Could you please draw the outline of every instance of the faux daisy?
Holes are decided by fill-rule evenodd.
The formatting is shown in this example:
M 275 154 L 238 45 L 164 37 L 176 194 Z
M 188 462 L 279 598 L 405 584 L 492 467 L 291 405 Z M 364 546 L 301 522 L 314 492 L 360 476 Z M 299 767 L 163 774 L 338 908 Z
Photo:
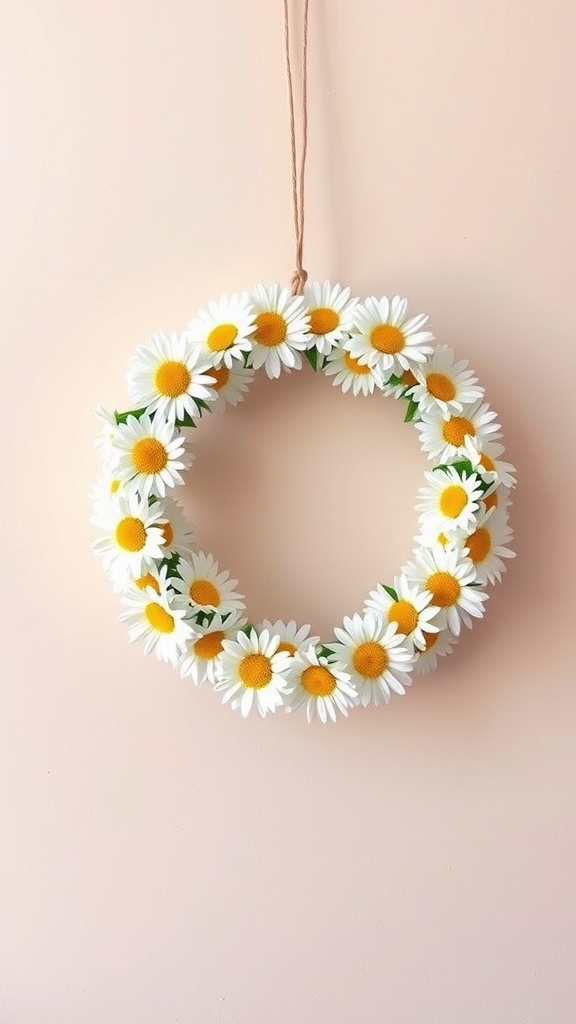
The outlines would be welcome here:
M 310 626 L 306 625 L 299 627 L 293 619 L 287 624 L 280 620 L 273 623 L 265 619 L 257 628 L 261 631 L 266 629 L 270 635 L 279 637 L 277 651 L 285 651 L 292 657 L 311 646 L 319 643 L 319 637 L 310 636 Z
M 148 414 L 143 414 L 139 419 L 132 415 L 128 416 L 125 424 L 119 424 L 116 428 L 113 443 L 119 454 L 118 462 L 114 470 L 115 477 L 130 490 L 137 490 L 144 499 L 152 495 L 164 497 L 168 488 L 184 482 L 179 470 L 184 470 L 190 466 L 192 460 L 190 455 L 186 453 L 181 433 L 174 425 L 157 417 L 152 420 Z
M 185 678 L 191 678 L 195 685 L 199 685 L 206 681 L 213 685 L 217 680 L 221 665 L 221 658 L 224 648 L 224 641 L 234 640 L 237 634 L 246 624 L 246 619 L 231 615 L 224 620 L 219 616 L 215 616 L 209 626 L 205 628 L 198 626 L 198 635 L 193 637 L 187 644 L 181 667 L 181 676 Z
M 431 593 L 433 604 L 442 610 L 437 624 L 442 628 L 446 624 L 454 636 L 459 636 L 461 629 L 461 620 L 468 627 L 473 626 L 471 617 L 480 618 L 484 615 L 484 603 L 487 599 L 487 594 L 471 584 L 477 583 L 476 569 L 470 559 L 462 556 L 461 552 L 451 545 L 443 547 L 439 544 L 430 549 L 421 549 L 415 552 L 414 560 L 406 565 L 403 570 L 409 582 L 414 583 Z
M 461 541 L 461 545 L 475 567 L 477 581 L 482 584 L 499 582 L 506 569 L 504 559 L 514 558 L 515 554 L 507 545 L 513 540 L 513 532 L 509 525 L 506 513 L 495 508 L 484 513 L 471 533 Z
M 516 484 L 516 470 L 513 465 L 500 459 L 505 450 L 501 443 L 494 441 L 485 441 L 480 449 L 471 437 L 467 436 L 465 440 L 466 455 L 473 467 L 486 482 L 497 482 L 507 488 L 513 489 Z
M 305 706 L 307 719 L 309 723 L 317 717 L 324 724 L 329 720 L 336 721 L 338 711 L 346 717 L 349 709 L 358 704 L 358 694 L 350 680 L 350 676 L 334 658 L 320 657 L 312 645 L 305 651 L 301 651 L 292 658 L 288 672 L 288 680 L 292 691 L 288 699 L 286 711 L 293 711 Z
M 267 288 L 262 285 L 257 285 L 253 295 L 253 302 L 256 320 L 252 344 L 251 363 L 255 370 L 263 366 L 268 378 L 278 378 L 283 367 L 289 370 L 302 368 L 300 352 L 310 344 L 309 319 L 304 298 L 298 295 L 293 296 L 288 289 L 275 284 Z
M 398 632 L 397 622 L 386 623 L 371 610 L 362 616 L 357 613 L 352 617 L 344 617 L 343 628 L 335 628 L 334 632 L 339 642 L 329 644 L 336 658 L 350 675 L 352 683 L 358 691 L 362 705 L 366 706 L 371 702 L 377 705 L 390 702 L 391 690 L 402 695 L 410 682 L 409 673 L 413 663 L 413 655 L 406 642 L 405 636 Z
M 175 578 L 171 581 L 174 588 L 187 597 L 194 607 L 194 613 L 199 611 L 210 612 L 216 611 L 221 617 L 230 613 L 237 614 L 244 610 L 243 596 L 235 591 L 237 581 L 230 578 L 229 571 L 219 571 L 218 564 L 212 554 L 192 553 L 190 560 L 181 559 L 177 569 L 181 578 Z
M 337 345 L 332 350 L 327 357 L 324 373 L 329 376 L 335 376 L 332 386 L 340 386 L 344 394 L 351 389 L 355 396 L 361 393 L 365 395 L 372 394 L 376 388 L 380 388 L 382 383 L 379 368 L 362 363 L 347 350 Z
M 446 462 L 457 456 L 466 456 L 466 438 L 472 438 L 479 448 L 484 448 L 486 441 L 499 437 L 500 426 L 494 422 L 497 414 L 486 404 L 477 403 L 476 405 L 465 409 L 462 414 L 450 413 L 445 417 L 440 408 L 430 409 L 426 412 L 422 412 L 420 421 L 415 421 L 416 428 L 420 435 L 422 450 L 428 453 L 428 458 L 440 462 Z
M 456 640 L 449 631 L 444 631 L 439 633 L 433 633 L 426 634 L 424 649 L 415 651 L 416 659 L 414 667 L 414 673 L 420 675 L 426 675 L 436 669 L 439 657 L 452 653 Z
M 327 280 L 323 284 L 317 283 L 308 284 L 304 291 L 304 298 L 308 304 L 310 341 L 321 355 L 327 355 L 335 344 L 341 343 L 352 332 L 354 320 L 354 312 L 359 300 L 350 297 L 350 288 L 343 288 L 338 284 L 332 285 Z
M 236 406 L 242 401 L 254 378 L 253 370 L 236 362 L 229 368 L 223 361 L 219 366 L 210 368 L 209 373 L 213 380 L 212 387 L 215 399 L 210 406 L 210 411 L 222 413 L 227 405 Z
M 429 636 L 437 634 L 440 628 L 434 620 L 438 618 L 439 607 L 432 605 L 432 593 L 409 583 L 404 574 L 395 578 L 393 590 L 395 596 L 380 583 L 371 593 L 365 604 L 365 609 L 376 614 L 386 623 L 396 623 L 398 633 L 402 634 L 415 646 L 421 649 L 425 648 Z
M 286 702 L 289 690 L 287 675 L 291 658 L 286 651 L 277 652 L 278 638 L 269 634 L 265 629 L 259 634 L 253 627 L 249 634 L 239 633 L 236 641 L 223 641 L 224 652 L 221 657 L 221 668 L 214 689 L 223 694 L 222 701 L 241 711 L 242 716 L 246 717 L 254 708 L 262 717 L 274 711 Z
M 120 620 L 128 624 L 130 642 L 144 640 L 144 654 L 154 652 L 160 661 L 169 662 L 176 668 L 188 642 L 194 634 L 191 624 L 185 620 L 186 612 L 182 599 L 167 589 L 158 593 L 152 585 L 141 587 L 133 583 L 121 599 L 127 610 L 120 616 Z
M 93 542 L 92 547 L 95 553 L 101 557 L 104 569 L 109 572 L 114 580 L 121 582 L 128 578 L 141 575 L 143 567 L 153 565 L 154 560 L 163 558 L 164 551 L 164 537 L 159 521 L 162 516 L 162 509 L 140 498 L 134 493 L 127 497 L 123 495 L 112 497 L 96 506 L 92 524 L 105 531 L 105 535 Z
M 352 356 L 369 365 L 378 368 L 384 382 L 393 374 L 400 376 L 403 372 L 412 369 L 419 363 L 424 363 L 433 350 L 430 343 L 435 338 L 430 331 L 423 329 L 428 319 L 425 314 L 407 318 L 407 300 L 396 296 L 390 300 L 384 296 L 380 299 L 371 297 L 357 307 L 354 314 L 354 324 L 355 332 L 345 344 Z
M 467 476 L 463 473 L 461 477 L 453 466 L 443 469 L 439 469 L 425 474 L 429 486 L 419 489 L 419 499 L 416 503 L 416 509 L 421 513 L 420 521 L 428 532 L 442 533 L 448 536 L 458 529 L 467 531 L 471 526 L 480 507 L 479 503 L 484 493 L 478 477 L 475 473 Z
M 438 406 L 444 415 L 450 412 L 461 413 L 465 406 L 473 405 L 482 398 L 484 393 L 466 360 L 456 362 L 453 349 L 445 344 L 436 347 L 430 359 L 423 365 L 415 368 L 415 373 L 418 383 L 413 392 L 413 397 L 423 411 Z
M 163 556 L 169 557 L 175 554 L 187 556 L 191 555 L 193 532 L 186 519 L 182 507 L 170 497 L 165 497 L 161 503 L 162 514 L 158 525 L 162 532 L 164 541 Z
M 189 338 L 193 345 L 209 358 L 213 365 L 231 367 L 235 360 L 243 360 L 245 354 L 251 350 L 251 339 L 254 329 L 254 312 L 250 298 L 246 292 L 236 293 L 229 297 L 222 296 L 218 302 L 210 301 L 207 310 L 200 309 L 196 318 L 190 321 L 187 328 Z
M 214 398 L 214 391 L 210 386 L 214 380 L 209 371 L 211 360 L 201 349 L 192 345 L 187 334 L 174 332 L 168 335 L 160 331 L 153 335 L 148 345 L 139 347 L 130 362 L 126 377 L 130 395 L 136 405 L 146 407 L 147 414 L 151 415 L 156 412 L 163 418 L 171 422 L 183 421 L 186 415 L 193 419 L 199 418 L 200 413 L 199 400 L 210 403 Z

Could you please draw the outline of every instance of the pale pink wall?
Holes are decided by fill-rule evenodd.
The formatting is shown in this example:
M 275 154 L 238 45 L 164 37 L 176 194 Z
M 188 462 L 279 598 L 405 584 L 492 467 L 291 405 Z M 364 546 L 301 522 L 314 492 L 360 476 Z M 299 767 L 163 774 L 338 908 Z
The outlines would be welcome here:
M 430 313 L 437 336 L 470 358 L 499 413 L 520 480 L 514 517 L 519 558 L 491 599 L 488 615 L 438 672 L 386 709 L 360 711 L 331 729 L 310 728 L 297 716 L 245 721 L 127 643 L 116 601 L 91 554 L 86 493 L 95 474 L 93 406 L 123 404 L 128 355 L 157 327 L 180 327 L 206 299 L 264 280 L 287 279 L 292 268 L 285 93 L 280 38 L 280 1 L 5 0 L 0 37 L 2 164 L 2 560 L 4 664 L 0 712 L 0 1024 L 260 1024 L 569 1024 L 575 1019 L 573 955 L 575 908 L 574 406 L 575 172 L 574 124 L 576 10 L 570 0 L 396 0 L 311 0 L 311 138 L 306 259 L 313 278 L 338 278 L 363 294 L 400 291 Z M 310 618 L 323 631 L 356 606 L 375 577 L 375 562 L 392 573 L 408 554 L 415 525 L 413 499 L 425 465 L 412 431 L 401 426 L 394 404 L 347 401 L 312 374 L 257 387 L 243 411 L 203 425 L 186 494 L 199 539 L 240 575 L 254 613 Z M 295 513 L 293 493 L 306 494 L 307 517 Z M 248 444 L 261 463 L 249 472 Z

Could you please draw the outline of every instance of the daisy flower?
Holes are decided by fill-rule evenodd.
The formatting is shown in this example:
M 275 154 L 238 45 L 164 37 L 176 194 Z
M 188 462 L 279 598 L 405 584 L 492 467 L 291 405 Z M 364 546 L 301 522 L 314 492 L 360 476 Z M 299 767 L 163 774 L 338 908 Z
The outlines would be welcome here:
M 186 611 L 180 598 L 167 590 L 157 593 L 153 586 L 140 587 L 133 584 L 120 600 L 128 608 L 120 617 L 120 621 L 126 622 L 129 627 L 129 638 L 131 643 L 142 639 L 144 643 L 144 654 L 155 652 L 158 659 L 177 667 L 187 643 L 195 633 L 189 622 L 185 621 Z
M 161 506 L 161 517 L 158 525 L 162 532 L 164 542 L 163 557 L 169 557 L 175 554 L 184 555 L 191 555 L 193 532 L 187 521 L 181 506 L 170 497 L 166 497 L 160 502 L 154 503 Z
M 198 400 L 208 402 L 213 400 L 215 394 L 210 386 L 214 379 L 209 372 L 212 360 L 199 348 L 193 346 L 187 334 L 174 332 L 168 335 L 161 331 L 153 335 L 147 346 L 139 346 L 129 365 L 129 371 L 126 377 L 131 398 L 139 406 L 145 406 L 149 416 L 157 411 L 160 417 L 173 423 L 177 420 L 182 421 L 186 415 L 194 419 L 201 415 Z
M 242 401 L 254 378 L 254 373 L 251 368 L 242 366 L 238 361 L 231 368 L 222 362 L 219 366 L 210 368 L 209 373 L 213 380 L 212 388 L 214 393 L 214 400 L 210 407 L 213 412 L 223 412 L 227 405 L 236 406 Z
M 230 297 L 222 296 L 218 302 L 211 300 L 208 305 L 208 311 L 200 309 L 196 318 L 190 321 L 187 328 L 190 341 L 217 366 L 224 365 L 231 368 L 234 360 L 244 360 L 244 354 L 251 350 L 251 339 L 254 329 L 254 311 L 248 294 L 244 292 L 239 294 L 235 293 Z
M 441 345 L 436 348 L 426 364 L 415 368 L 415 374 L 418 383 L 412 394 L 414 399 L 423 411 L 438 407 L 444 415 L 452 412 L 462 413 L 464 406 L 472 405 L 483 397 L 484 393 L 472 371 L 468 369 L 469 363 L 464 360 L 455 362 L 453 349 L 446 345 Z
M 194 637 L 188 642 L 181 668 L 181 677 L 186 678 L 191 678 L 195 685 L 199 685 L 206 681 L 213 685 L 217 680 L 219 674 L 224 641 L 235 640 L 238 633 L 246 624 L 246 619 L 231 615 L 224 620 L 220 616 L 216 616 L 208 627 L 198 627 L 198 635 Z
M 256 709 L 262 717 L 274 711 L 284 703 L 289 691 L 286 674 L 290 664 L 290 656 L 286 651 L 277 652 L 277 638 L 264 630 L 259 634 L 253 627 L 249 634 L 239 633 L 236 641 L 223 640 L 224 652 L 221 657 L 221 668 L 214 689 L 223 694 L 222 703 L 230 702 L 232 708 L 240 710 L 243 717 L 247 717 L 252 709 Z
M 300 351 L 305 350 L 310 342 L 309 327 L 309 320 L 303 296 L 292 296 L 288 289 L 275 284 L 267 288 L 261 284 L 256 286 L 253 297 L 256 320 L 252 346 L 251 365 L 256 369 L 264 367 L 269 378 L 278 378 L 283 366 L 288 369 L 300 369 L 302 365 Z
M 280 619 L 273 623 L 265 619 L 257 628 L 261 631 L 266 629 L 270 635 L 279 637 L 277 651 L 285 651 L 292 657 L 311 646 L 319 643 L 319 637 L 310 636 L 310 625 L 298 627 L 294 619 L 286 624 Z
M 484 604 L 488 595 L 472 585 L 477 580 L 475 567 L 468 557 L 462 558 L 461 552 L 451 545 L 444 547 L 438 544 L 433 549 L 421 549 L 415 552 L 414 560 L 406 565 L 403 570 L 409 582 L 414 583 L 431 593 L 433 604 L 442 610 L 443 615 L 439 617 L 438 625 L 443 628 L 445 622 L 454 636 L 459 636 L 462 620 L 467 627 L 472 627 L 471 617 L 480 618 L 484 615 Z
M 113 579 L 121 582 L 129 577 L 139 576 L 144 566 L 152 565 L 156 559 L 162 559 L 164 552 L 164 538 L 159 521 L 162 517 L 162 509 L 155 503 L 149 506 L 148 501 L 141 499 L 134 493 L 128 496 L 120 495 L 109 498 L 107 504 L 99 504 L 91 523 L 106 532 L 104 536 L 93 542 L 92 547 L 95 553 L 101 557 L 104 569 L 110 572 Z
M 336 721 L 338 711 L 346 717 L 349 709 L 358 704 L 358 694 L 350 679 L 350 675 L 332 658 L 320 657 L 312 645 L 305 651 L 301 651 L 292 658 L 288 672 L 288 682 L 292 688 L 286 710 L 291 712 L 305 706 L 307 719 L 309 723 L 316 717 L 324 724 L 329 720 Z
M 515 552 L 506 546 L 513 540 L 513 532 L 509 525 L 505 512 L 495 509 L 485 512 L 479 520 L 473 532 L 462 539 L 461 545 L 475 567 L 477 581 L 482 584 L 499 582 L 506 569 L 503 559 L 515 558 Z
M 512 503 L 511 498 L 511 490 L 501 485 L 493 484 L 490 490 L 485 493 L 482 504 L 484 510 L 489 511 L 493 509 L 497 509 L 506 513 Z
M 100 433 L 93 443 L 93 445 L 103 469 L 108 473 L 112 473 L 118 461 L 118 452 L 113 443 L 116 434 L 117 426 L 117 421 L 114 413 L 110 413 L 102 406 L 98 406 L 95 411 L 95 415 L 101 423 L 101 428 Z
M 382 380 L 379 369 L 360 362 L 346 350 L 336 345 L 328 355 L 324 371 L 327 376 L 336 375 L 332 386 L 341 386 L 343 393 L 347 393 L 351 388 L 353 393 L 356 397 L 360 392 L 365 395 L 372 394 L 374 389 L 382 387 Z
M 479 448 L 483 449 L 487 440 L 498 438 L 500 426 L 493 422 L 497 414 L 486 404 L 477 403 L 474 407 L 465 409 L 462 414 L 448 414 L 445 418 L 439 407 L 420 414 L 420 421 L 414 423 L 419 433 L 422 449 L 428 453 L 428 458 L 440 462 L 446 462 L 457 456 L 466 456 L 466 438 L 473 438 Z
M 464 473 L 461 477 L 453 466 L 425 473 L 429 486 L 419 489 L 419 499 L 416 503 L 416 509 L 421 513 L 420 521 L 430 532 L 448 535 L 459 529 L 466 531 L 470 528 L 480 507 L 479 503 L 483 493 L 478 476 L 474 473 L 466 477 Z
M 166 493 L 166 488 L 185 483 L 179 471 L 188 468 L 192 460 L 190 455 L 186 453 L 181 433 L 172 423 L 162 422 L 161 417 L 155 417 L 153 421 L 146 413 L 138 419 L 134 415 L 129 415 L 125 424 L 119 424 L 116 428 L 113 443 L 119 454 L 118 462 L 113 473 L 127 489 L 137 490 L 144 499 L 152 495 L 164 497 Z
M 407 320 L 407 300 L 396 296 L 390 300 L 385 297 L 378 299 L 373 297 L 366 299 L 363 305 L 357 305 L 354 316 L 355 332 L 345 346 L 355 358 L 379 370 L 383 380 L 387 381 L 392 374 L 399 376 L 419 363 L 424 363 L 433 350 L 430 343 L 435 338 L 431 332 L 423 329 L 429 317 L 420 314 Z
M 371 610 L 363 616 L 357 613 L 351 618 L 346 616 L 343 621 L 344 629 L 336 628 L 334 632 L 339 643 L 329 645 L 336 658 L 350 675 L 352 683 L 358 691 L 362 705 L 367 706 L 371 701 L 377 705 L 390 702 L 391 690 L 403 695 L 410 682 L 409 673 L 413 663 L 413 655 L 406 642 L 405 636 L 398 632 L 396 622 L 386 623 Z
M 416 659 L 414 667 L 415 674 L 422 675 L 426 675 L 436 669 L 439 657 L 448 655 L 452 652 L 457 641 L 448 630 L 438 633 L 430 633 L 426 635 L 426 641 L 424 650 L 416 651 Z
M 210 612 L 216 611 L 221 617 L 233 612 L 237 615 L 244 610 L 243 596 L 235 591 L 237 580 L 230 579 L 227 571 L 219 571 L 218 564 L 211 554 L 200 553 L 192 553 L 190 560 L 181 559 L 178 566 L 178 572 L 181 578 L 174 578 L 171 582 L 175 589 L 187 597 L 194 606 L 194 613 L 199 611 Z
M 353 317 L 358 300 L 350 297 L 350 288 L 343 288 L 338 284 L 332 285 L 327 280 L 323 283 L 309 283 L 304 290 L 304 297 L 307 304 L 310 318 L 309 330 L 310 334 L 309 342 L 315 346 L 320 354 L 327 355 L 335 344 L 340 344 L 353 329 Z
M 425 648 L 429 636 L 434 635 L 439 631 L 439 627 L 433 620 L 438 617 L 439 608 L 431 604 L 432 598 L 431 593 L 414 585 L 410 585 L 405 575 L 401 574 L 394 582 L 396 597 L 392 596 L 384 586 L 380 584 L 371 593 L 365 604 L 365 610 L 375 613 L 386 623 L 396 623 L 398 633 L 402 634 L 418 648 Z
M 387 382 L 383 385 L 382 390 L 385 396 L 390 396 L 395 398 L 406 397 L 411 397 L 414 389 L 418 382 L 412 370 L 405 370 L 399 377 L 392 375 Z
M 102 476 L 96 483 L 91 486 L 89 494 L 89 499 L 95 511 L 97 511 L 101 508 L 107 509 L 111 498 L 115 495 L 122 493 L 119 481 L 110 475 Z
M 473 467 L 486 482 L 497 482 L 510 489 L 516 486 L 516 470 L 513 465 L 502 460 L 501 456 L 505 450 L 503 445 L 497 442 L 486 441 L 480 449 L 474 439 L 467 435 L 465 442 L 466 455 Z

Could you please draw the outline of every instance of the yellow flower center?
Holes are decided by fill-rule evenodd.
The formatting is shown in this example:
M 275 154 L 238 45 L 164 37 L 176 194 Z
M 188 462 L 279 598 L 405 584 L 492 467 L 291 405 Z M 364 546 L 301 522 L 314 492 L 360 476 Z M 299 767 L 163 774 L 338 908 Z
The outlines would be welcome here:
M 448 518 L 457 518 L 466 506 L 468 502 L 468 495 L 465 489 L 459 485 L 450 485 L 443 490 L 440 496 L 440 507 L 442 514 Z
M 340 320 L 339 316 L 333 309 L 325 307 L 320 307 L 310 312 L 310 332 L 317 335 L 324 335 L 329 333 L 334 330 L 339 326 Z
M 393 355 L 399 352 L 404 348 L 405 342 L 404 333 L 397 327 L 390 324 L 381 324 L 373 327 L 370 337 L 370 341 L 373 348 L 382 353 L 386 354 Z
M 365 375 L 370 374 L 370 367 L 364 364 L 361 364 L 358 359 L 354 357 L 346 350 L 344 350 L 344 361 L 347 368 L 353 373 L 360 375 Z
M 428 392 L 434 397 L 445 402 L 451 401 L 456 396 L 456 389 L 451 379 L 444 374 L 436 373 L 431 373 L 427 375 L 426 381 Z
M 457 447 L 463 446 L 467 435 L 474 437 L 476 433 L 475 426 L 465 417 L 457 416 L 453 416 L 443 423 L 443 436 L 445 441 Z
M 495 471 L 496 467 L 494 461 L 487 454 L 483 453 L 480 457 L 480 463 L 484 469 L 491 472 Z
M 221 653 L 223 649 L 222 643 L 226 634 L 222 630 L 217 630 L 200 637 L 194 644 L 194 651 L 197 656 L 205 660 L 211 660 Z
M 413 386 L 418 383 L 417 379 L 411 370 L 405 370 L 402 374 L 401 380 L 403 385 L 408 386 Z
M 388 611 L 388 621 L 398 623 L 398 632 L 408 635 L 415 629 L 418 623 L 418 612 L 412 603 L 403 599 L 400 599 L 392 604 Z
M 448 539 L 444 533 L 441 531 L 438 535 L 437 539 L 438 543 L 442 545 L 442 547 L 446 547 L 447 542 L 448 544 Z
M 490 532 L 484 527 L 480 527 L 466 540 L 466 545 L 469 550 L 469 556 L 475 564 L 483 562 L 489 556 L 492 546 L 492 540 Z
M 270 659 L 262 654 L 258 653 L 253 653 L 244 657 L 239 666 L 239 675 L 244 686 L 255 689 L 259 689 L 268 685 L 272 678 L 272 668 Z
M 210 350 L 215 352 L 224 351 L 232 346 L 238 335 L 238 330 L 235 325 L 226 323 L 227 324 L 221 324 L 213 328 L 210 332 L 207 339 L 207 345 Z
M 374 679 L 380 677 L 386 669 L 388 665 L 388 655 L 384 647 L 376 641 L 369 641 L 361 644 L 355 649 L 353 656 L 353 662 L 354 668 L 359 675 L 370 679 Z
M 427 651 L 434 647 L 439 637 L 439 633 L 424 633 L 425 651 Z
M 321 697 L 329 696 L 337 686 L 337 681 L 333 674 L 324 666 L 311 665 L 304 670 L 301 676 L 301 683 L 304 689 L 310 694 L 314 696 Z
M 214 390 L 219 391 L 227 384 L 230 377 L 230 369 L 224 365 L 217 368 L 211 367 L 208 372 L 208 375 L 216 380 L 212 385 Z
M 126 517 L 117 524 L 115 534 L 118 546 L 127 551 L 134 552 L 142 550 L 146 542 L 146 530 L 144 524 L 140 519 L 132 517 Z
M 111 480 L 110 489 L 110 493 L 114 494 L 115 493 L 117 492 L 120 486 L 120 481 L 116 479 Z
M 146 605 L 144 610 L 147 619 L 152 628 L 159 632 L 167 634 L 172 633 L 175 627 L 174 619 L 158 602 L 153 602 Z
M 169 521 L 163 523 L 159 523 L 158 525 L 163 535 L 165 545 L 170 546 L 174 539 L 174 531 Z
M 132 450 L 132 460 L 134 467 L 138 473 L 147 474 L 153 474 L 161 472 L 165 467 L 168 461 L 168 454 L 162 443 L 157 438 L 151 437 L 145 437 L 137 441 Z
M 294 644 L 287 641 L 283 641 L 279 643 L 279 644 L 275 653 L 286 652 L 293 657 L 296 653 L 298 648 Z
M 185 393 L 191 382 L 191 376 L 189 371 L 185 364 L 179 361 L 169 360 L 159 365 L 156 371 L 155 378 L 155 385 L 157 389 L 162 395 L 170 398 L 174 398 Z
M 151 574 L 147 574 L 135 580 L 135 584 L 139 589 L 144 590 L 149 586 L 153 588 L 156 593 L 160 594 L 160 588 L 158 582 Z
M 273 347 L 278 345 L 285 340 L 287 331 L 287 325 L 285 320 L 279 313 L 271 311 L 265 311 L 258 314 L 256 318 L 256 327 L 254 337 L 257 342 L 262 345 L 268 347 Z
M 208 605 L 215 607 L 219 606 L 221 602 L 219 591 L 211 581 L 206 579 L 197 579 L 192 582 L 189 591 L 190 596 L 195 603 L 205 606 Z
M 453 605 L 457 600 L 460 595 L 461 589 L 460 584 L 456 578 L 449 573 L 443 571 L 439 571 L 432 574 L 426 581 L 426 588 L 432 593 L 433 599 L 433 604 L 441 608 L 445 608 Z
M 494 491 L 484 499 L 485 506 L 487 510 L 498 507 L 498 495 L 497 491 Z

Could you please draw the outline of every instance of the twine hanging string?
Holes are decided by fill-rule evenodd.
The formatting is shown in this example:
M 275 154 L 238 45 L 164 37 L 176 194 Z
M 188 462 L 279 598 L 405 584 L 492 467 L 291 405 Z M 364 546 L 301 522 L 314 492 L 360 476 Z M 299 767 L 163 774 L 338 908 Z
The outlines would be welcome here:
M 304 228 L 305 219 L 304 206 L 304 186 L 307 146 L 308 113 L 307 106 L 307 57 L 308 35 L 308 14 L 309 0 L 304 0 L 302 43 L 302 123 L 300 160 L 298 161 L 295 115 L 293 80 L 290 52 L 290 30 L 289 7 L 291 0 L 284 0 L 284 32 L 285 54 L 288 90 L 290 129 L 292 186 L 293 211 L 295 236 L 295 268 L 291 278 L 292 294 L 297 295 L 303 292 L 308 276 L 303 264 Z

